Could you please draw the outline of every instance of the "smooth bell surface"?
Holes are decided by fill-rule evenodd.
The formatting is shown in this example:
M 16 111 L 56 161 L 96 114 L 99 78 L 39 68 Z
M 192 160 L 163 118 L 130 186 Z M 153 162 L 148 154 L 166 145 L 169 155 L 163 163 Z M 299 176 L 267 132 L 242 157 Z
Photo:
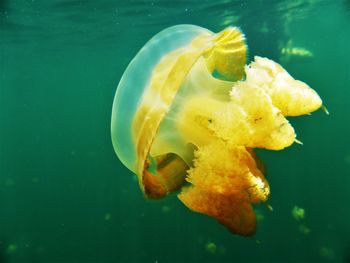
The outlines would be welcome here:
M 162 58 L 167 54 L 175 50 L 187 45 L 197 36 L 203 34 L 208 34 L 211 32 L 201 27 L 191 25 L 178 25 L 166 29 L 162 31 L 149 40 L 133 59 L 128 66 L 123 75 L 118 85 L 113 104 L 111 123 L 111 133 L 112 141 L 115 151 L 122 163 L 132 171 L 136 173 L 137 169 L 136 165 L 137 161 L 137 155 L 134 141 L 133 140 L 133 119 L 150 81 L 153 71 Z

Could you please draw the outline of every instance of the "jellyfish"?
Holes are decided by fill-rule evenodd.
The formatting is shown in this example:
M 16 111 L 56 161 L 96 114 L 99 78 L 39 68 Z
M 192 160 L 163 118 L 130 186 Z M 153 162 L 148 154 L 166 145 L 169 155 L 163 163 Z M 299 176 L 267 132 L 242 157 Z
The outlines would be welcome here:
M 267 201 L 270 191 L 269 185 L 264 175 L 264 166 L 255 153 L 253 148 L 262 148 L 272 150 L 280 150 L 291 145 L 297 140 L 295 132 L 286 117 L 308 114 L 323 106 L 319 95 L 305 83 L 295 79 L 279 64 L 267 58 L 255 56 L 253 61 L 247 64 L 247 47 L 244 35 L 238 27 L 229 27 L 216 34 L 202 27 L 191 25 L 178 25 L 163 30 L 148 41 L 132 60 L 123 74 L 116 91 L 113 104 L 111 123 L 111 136 L 114 149 L 121 162 L 130 170 L 137 175 L 140 187 L 145 197 L 154 199 L 161 198 L 175 191 L 180 201 L 191 210 L 213 217 L 235 234 L 246 236 L 253 235 L 256 229 L 256 217 L 252 205 Z

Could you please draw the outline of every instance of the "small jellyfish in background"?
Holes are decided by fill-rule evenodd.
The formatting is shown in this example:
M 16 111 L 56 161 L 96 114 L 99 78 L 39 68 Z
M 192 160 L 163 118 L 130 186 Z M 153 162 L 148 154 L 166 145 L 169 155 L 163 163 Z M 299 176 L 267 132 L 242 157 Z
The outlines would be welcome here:
M 313 52 L 303 47 L 297 46 L 296 47 L 293 43 L 293 40 L 290 39 L 285 46 L 281 47 L 281 52 L 280 61 L 284 63 L 285 63 L 294 58 L 302 59 L 311 58 L 314 56 Z
M 292 215 L 295 220 L 299 222 L 301 222 L 304 220 L 305 216 L 305 212 L 304 208 L 298 206 L 294 206 L 292 209 Z M 300 233 L 306 235 L 310 234 L 311 231 L 309 227 L 302 223 L 300 223 L 298 227 Z
M 280 150 L 291 145 L 297 139 L 293 128 L 285 117 L 307 114 L 321 107 L 322 101 L 315 91 L 306 84 L 293 78 L 282 66 L 269 59 L 258 56 L 247 66 L 247 48 L 244 35 L 237 27 L 229 27 L 216 34 L 206 29 L 191 25 L 178 25 L 166 29 L 157 34 L 144 46 L 130 63 L 120 80 L 113 103 L 111 126 L 112 141 L 116 153 L 122 163 L 138 176 L 139 185 L 147 198 L 161 198 L 174 191 L 181 189 L 178 197 L 189 209 L 214 217 L 234 233 L 246 236 L 254 234 L 256 227 L 256 216 L 251 205 L 267 201 L 270 191 L 268 183 L 264 176 L 263 166 L 254 152 L 254 148 L 263 148 L 273 150 Z

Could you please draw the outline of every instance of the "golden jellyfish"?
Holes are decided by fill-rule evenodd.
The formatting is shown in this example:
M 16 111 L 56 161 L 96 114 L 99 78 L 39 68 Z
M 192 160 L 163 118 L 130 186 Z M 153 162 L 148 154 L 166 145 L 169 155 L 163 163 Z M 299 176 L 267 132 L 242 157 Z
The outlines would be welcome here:
M 264 176 L 262 166 L 252 149 L 257 148 L 280 150 L 293 144 L 297 139 L 293 128 L 285 117 L 307 114 L 320 108 L 322 104 L 320 97 L 305 83 L 295 79 L 279 64 L 269 59 L 256 56 L 251 63 L 247 66 L 247 47 L 243 33 L 236 27 L 229 27 L 218 33 L 193 25 L 178 25 L 163 30 L 146 43 L 130 63 L 122 76 L 115 95 L 112 112 L 111 127 L 112 142 L 117 156 L 126 167 L 138 176 L 139 185 L 147 198 L 161 198 L 179 189 L 178 199 L 190 209 L 210 216 L 216 219 L 234 233 L 246 236 L 254 234 L 256 227 L 256 217 L 252 205 L 267 200 L 270 192 L 268 183 Z

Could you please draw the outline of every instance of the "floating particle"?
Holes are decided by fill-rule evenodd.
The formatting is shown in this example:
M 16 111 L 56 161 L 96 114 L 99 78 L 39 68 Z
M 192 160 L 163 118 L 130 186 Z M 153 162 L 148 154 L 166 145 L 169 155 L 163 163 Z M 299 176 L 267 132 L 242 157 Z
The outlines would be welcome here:
M 266 204 L 267 208 L 272 212 L 273 212 L 273 208 L 270 204 Z
M 223 255 L 224 254 L 226 253 L 226 248 L 222 246 L 221 245 L 218 249 L 218 253 Z
M 302 234 L 306 235 L 310 234 L 311 231 L 310 228 L 309 229 L 306 225 L 302 224 L 300 225 L 299 226 L 299 230 Z
M 161 209 L 163 213 L 169 213 L 171 209 L 169 206 L 165 205 L 164 206 L 163 205 Z
M 293 216 L 295 220 L 300 221 L 302 219 L 304 219 L 305 215 L 305 210 L 303 208 L 296 206 L 294 206 L 292 210 L 292 216 Z
M 217 249 L 217 248 L 216 244 L 212 242 L 208 242 L 206 245 L 206 251 L 212 254 L 215 254 Z
M 108 221 L 110 220 L 112 216 L 111 215 L 110 213 L 106 213 L 104 217 L 105 220 Z
M 10 254 L 15 253 L 17 250 L 17 245 L 15 244 L 9 244 L 7 248 L 7 253 Z
M 327 246 L 323 246 L 321 247 L 319 252 L 321 257 L 328 260 L 333 260 L 335 256 L 333 249 Z
M 39 178 L 37 177 L 33 177 L 32 180 L 33 183 L 38 183 L 39 182 Z
M 264 21 L 259 29 L 260 32 L 264 34 L 270 33 L 268 32 L 270 31 L 266 22 Z
M 262 211 L 257 209 L 254 210 L 256 214 L 257 221 L 261 221 L 265 219 L 265 217 Z

